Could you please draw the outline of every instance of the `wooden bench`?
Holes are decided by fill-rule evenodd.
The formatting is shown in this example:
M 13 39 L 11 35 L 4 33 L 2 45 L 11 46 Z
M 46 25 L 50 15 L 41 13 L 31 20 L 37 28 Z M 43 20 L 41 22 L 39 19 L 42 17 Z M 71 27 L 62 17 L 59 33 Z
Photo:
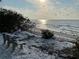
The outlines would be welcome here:
M 13 35 L 5 33 L 3 34 L 4 44 L 7 43 L 7 49 L 12 43 L 12 50 L 14 51 L 18 45 L 19 47 L 20 45 L 20 49 L 23 49 L 23 47 L 26 43 L 25 42 L 21 40 L 22 41 L 19 41 L 19 37 L 15 36 L 17 35 Z M 18 39 L 18 40 L 17 41 L 17 39 Z
M 13 48 L 11 49 L 15 50 L 17 46 L 20 46 L 20 49 L 23 49 L 23 46 L 26 45 L 26 41 L 23 41 L 29 39 L 33 37 L 35 37 L 35 35 L 28 32 L 25 33 L 24 31 L 25 35 L 28 35 L 25 37 L 21 37 L 19 36 L 18 38 L 18 35 L 6 33 L 5 36 L 9 37 L 10 38 L 6 41 L 11 40 L 10 44 L 7 43 L 10 47 L 11 43 Z M 5 41 L 5 38 L 4 39 Z M 12 41 L 13 41 L 13 42 L 12 43 Z

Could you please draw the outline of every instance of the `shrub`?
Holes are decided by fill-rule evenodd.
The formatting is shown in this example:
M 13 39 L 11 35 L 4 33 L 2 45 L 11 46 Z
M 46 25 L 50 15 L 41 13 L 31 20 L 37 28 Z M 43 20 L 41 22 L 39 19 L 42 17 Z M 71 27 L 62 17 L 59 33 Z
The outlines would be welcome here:
M 27 20 L 20 14 L 19 14 L 16 12 L 9 10 L 1 8 L 0 9 L 0 32 L 13 32 L 17 30 L 24 20 Z
M 55 34 L 51 31 L 47 30 L 42 30 L 42 38 L 47 39 L 49 39 L 53 37 L 54 35 Z
M 76 40 L 75 44 L 77 49 L 79 50 L 79 37 L 77 37 Z
M 77 41 L 73 43 L 75 43 L 75 45 L 73 52 L 73 56 L 76 57 L 72 59 L 79 59 L 79 37 L 77 37 L 76 40 Z

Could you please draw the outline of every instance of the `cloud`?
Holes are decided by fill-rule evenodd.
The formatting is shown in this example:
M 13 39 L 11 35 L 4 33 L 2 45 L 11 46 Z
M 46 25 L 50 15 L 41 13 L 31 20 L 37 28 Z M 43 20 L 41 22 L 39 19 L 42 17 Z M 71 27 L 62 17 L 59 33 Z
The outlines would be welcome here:
M 2 7 L 9 10 L 15 11 L 21 14 L 25 17 L 33 18 L 34 19 L 35 18 L 34 11 L 26 8 L 27 9 L 23 8 L 25 9 L 21 8 L 17 8 L 10 6 L 6 6 L 8 5 Z
M 38 11 L 36 12 L 38 20 L 39 19 L 41 18 L 42 20 L 42 18 L 45 19 L 79 19 L 79 12 L 74 8 L 72 7 L 74 6 L 69 6 L 61 8 L 60 8 L 55 4 L 58 3 L 57 0 L 53 0 L 52 4 L 51 2 L 45 3 L 43 4 L 45 5 L 40 5 L 40 7 Z
M 24 16 L 31 18 L 31 19 L 79 19 L 79 11 L 77 9 L 74 8 L 79 6 L 79 0 L 72 0 L 75 3 L 73 4 L 74 6 L 71 5 L 71 6 L 59 7 L 58 5 L 60 5 L 61 4 L 62 5 L 62 3 L 57 0 L 46 0 L 46 2 L 44 2 L 43 3 L 38 0 L 25 0 L 26 2 L 28 2 L 34 5 L 34 6 L 36 6 L 37 10 L 36 11 L 29 9 L 27 7 L 23 9 L 23 8 L 16 8 L 11 6 L 3 6 L 4 8 L 11 9 L 11 10 L 14 10 L 24 15 Z M 59 4 L 57 5 L 57 4 Z M 74 7 L 74 6 L 76 6 Z M 51 1 L 52 1 L 52 2 Z M 77 3 L 77 4 L 76 4 Z

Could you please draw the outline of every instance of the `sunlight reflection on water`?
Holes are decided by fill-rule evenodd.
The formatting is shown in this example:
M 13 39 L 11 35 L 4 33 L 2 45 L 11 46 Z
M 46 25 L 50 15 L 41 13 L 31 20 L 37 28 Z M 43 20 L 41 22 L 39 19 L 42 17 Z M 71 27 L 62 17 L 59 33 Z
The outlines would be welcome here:
M 47 25 L 47 20 L 43 19 L 39 19 L 38 21 L 39 23 L 40 24 L 36 26 L 39 28 L 47 29 L 46 23 Z

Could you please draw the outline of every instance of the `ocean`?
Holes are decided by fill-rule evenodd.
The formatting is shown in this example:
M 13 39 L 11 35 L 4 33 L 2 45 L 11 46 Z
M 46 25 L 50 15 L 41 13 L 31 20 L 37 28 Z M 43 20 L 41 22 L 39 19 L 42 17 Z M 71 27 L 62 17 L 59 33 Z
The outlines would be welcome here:
M 36 27 L 38 28 L 47 29 L 59 32 L 61 32 L 74 35 L 79 35 L 79 20 L 51 20 L 39 19 L 40 20 L 35 20 L 36 24 L 37 24 Z

